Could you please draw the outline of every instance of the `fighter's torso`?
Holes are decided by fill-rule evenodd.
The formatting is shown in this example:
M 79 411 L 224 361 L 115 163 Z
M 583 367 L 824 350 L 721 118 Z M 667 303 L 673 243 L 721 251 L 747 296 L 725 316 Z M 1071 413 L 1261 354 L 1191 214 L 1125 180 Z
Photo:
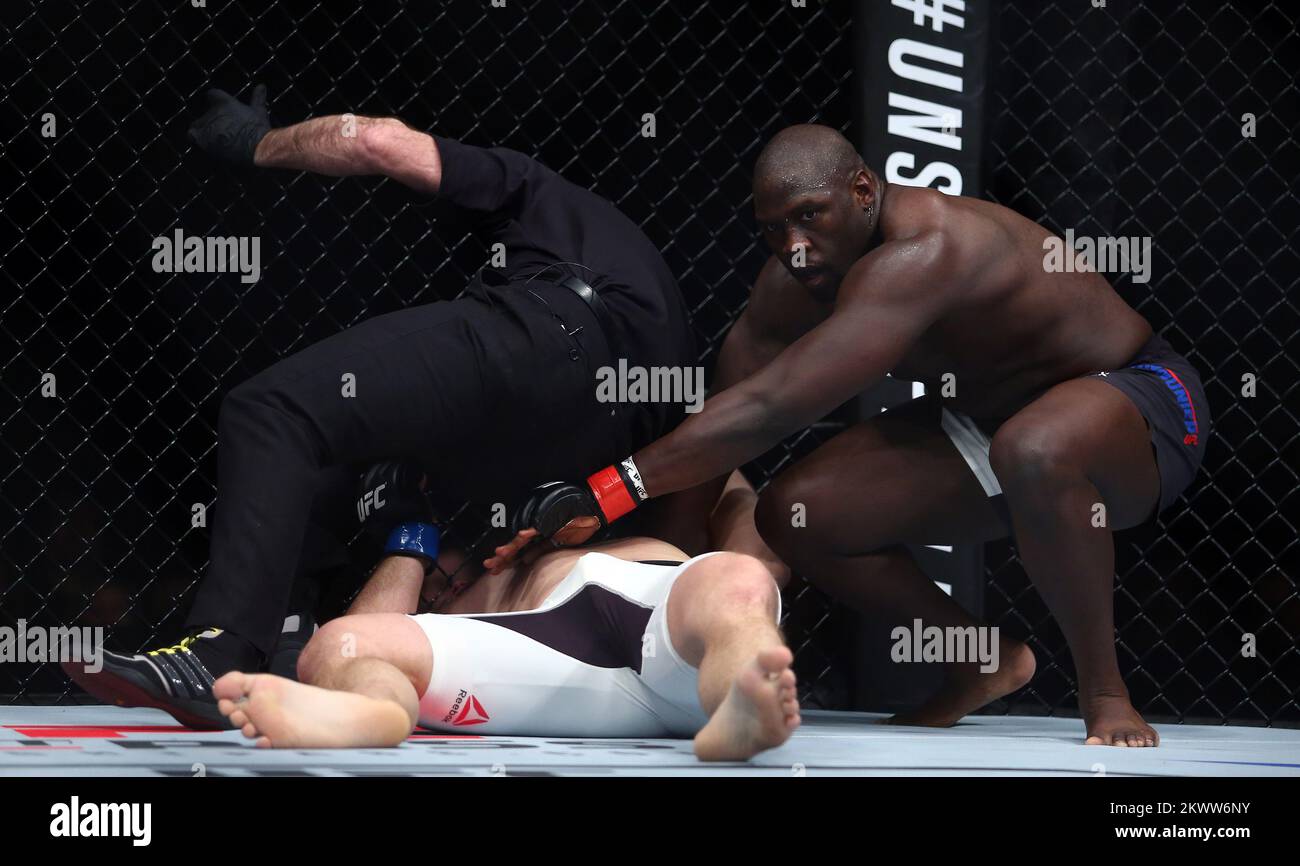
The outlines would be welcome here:
M 458 596 L 448 595 L 446 601 L 435 608 L 434 612 L 443 614 L 488 613 L 533 610 L 539 607 L 571 572 L 579 558 L 588 553 L 599 552 L 624 560 L 681 562 L 690 558 L 682 551 L 669 543 L 649 538 L 628 538 L 577 548 L 558 549 L 542 555 L 529 565 L 512 566 L 495 575 L 484 574 Z
M 927 390 L 940 391 L 950 373 L 944 403 L 979 420 L 1000 423 L 1053 385 L 1092 371 L 1118 367 L 1133 356 L 1151 334 L 1149 324 L 1120 298 L 1102 274 L 1045 271 L 1043 240 L 1051 235 L 1047 230 L 1004 207 L 976 199 L 946 196 L 936 191 L 891 187 L 892 206 L 904 215 L 885 224 L 896 232 L 943 231 L 951 239 L 954 257 L 970 264 L 957 284 L 934 287 L 950 294 L 944 313 L 919 338 L 892 372 L 895 377 L 927 383 Z M 807 331 L 834 311 L 810 299 L 806 290 L 780 269 L 768 268 L 754 290 L 780 298 L 771 306 L 780 309 L 780 315 L 766 318 L 782 329 Z

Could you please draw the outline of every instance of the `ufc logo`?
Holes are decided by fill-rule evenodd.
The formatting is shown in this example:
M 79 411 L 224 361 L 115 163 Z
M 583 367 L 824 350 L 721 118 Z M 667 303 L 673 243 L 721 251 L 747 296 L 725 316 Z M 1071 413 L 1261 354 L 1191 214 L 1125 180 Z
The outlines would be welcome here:
M 364 522 L 369 515 L 376 509 L 384 507 L 386 503 L 380 496 L 381 492 L 387 485 L 383 483 L 371 490 L 366 491 L 364 495 L 358 499 L 356 507 L 359 521 Z

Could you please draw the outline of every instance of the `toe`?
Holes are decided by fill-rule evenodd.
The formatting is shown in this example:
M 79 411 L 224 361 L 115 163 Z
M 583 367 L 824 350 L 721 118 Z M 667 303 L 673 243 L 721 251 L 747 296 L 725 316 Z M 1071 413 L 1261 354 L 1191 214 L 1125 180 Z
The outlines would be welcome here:
M 757 660 L 761 668 L 768 673 L 780 673 L 787 670 L 793 659 L 790 650 L 784 646 L 777 646 L 759 652 Z
M 214 681 L 212 688 L 213 695 L 217 698 L 235 701 L 247 694 L 250 679 L 248 675 L 238 671 L 230 671 Z

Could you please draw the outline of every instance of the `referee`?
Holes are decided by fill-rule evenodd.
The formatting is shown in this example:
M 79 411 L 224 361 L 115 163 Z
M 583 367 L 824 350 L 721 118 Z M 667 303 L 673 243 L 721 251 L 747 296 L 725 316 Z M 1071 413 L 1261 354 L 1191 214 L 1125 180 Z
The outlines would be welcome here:
M 221 403 L 218 422 L 218 482 L 209 565 L 180 643 L 133 656 L 105 652 L 101 673 L 65 668 L 81 686 L 108 703 L 163 708 L 187 726 L 226 726 L 211 696 L 211 682 L 229 670 L 259 670 L 272 652 L 288 611 L 295 579 L 332 564 L 346 551 L 340 523 L 329 516 L 353 511 L 357 470 L 378 461 L 404 460 L 421 468 L 434 501 L 514 502 L 542 481 L 579 476 L 592 465 L 606 465 L 667 433 L 684 416 L 682 403 L 608 404 L 596 400 L 597 369 L 604 366 L 690 366 L 697 358 L 680 290 L 654 244 L 611 203 L 512 149 L 479 147 L 414 130 L 395 118 L 327 116 L 272 130 L 261 84 L 247 104 L 220 90 L 209 91 L 209 109 L 190 127 L 190 139 L 212 157 L 234 165 L 309 171 L 332 176 L 384 175 L 438 202 L 439 207 L 473 222 L 504 249 L 506 267 L 483 270 L 458 297 L 371 318 L 279 362 L 231 390 Z

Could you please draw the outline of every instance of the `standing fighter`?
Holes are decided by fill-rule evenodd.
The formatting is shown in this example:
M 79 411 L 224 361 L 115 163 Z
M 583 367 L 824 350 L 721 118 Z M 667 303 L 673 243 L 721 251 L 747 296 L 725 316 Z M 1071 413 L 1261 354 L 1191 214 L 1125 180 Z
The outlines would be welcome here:
M 703 484 L 748 461 L 890 374 L 926 383 L 929 397 L 845 430 L 776 480 L 761 496 L 756 517 L 764 539 L 794 570 L 860 610 L 898 623 L 920 618 L 926 626 L 969 627 L 979 624 L 921 573 L 904 543 L 980 543 L 1013 533 L 1028 573 L 1064 631 L 1077 669 L 1088 745 L 1157 746 L 1158 734 L 1136 712 L 1119 672 L 1113 639 L 1113 531 L 1141 524 L 1172 503 L 1191 481 L 1203 457 L 1210 421 L 1199 376 L 1097 272 L 1048 272 L 1043 251 L 1050 232 L 996 203 L 883 183 L 838 131 L 804 124 L 780 131 L 761 153 L 754 172 L 755 219 L 773 255 L 760 273 L 747 309 L 726 338 L 712 399 L 672 433 L 579 484 L 540 492 L 530 502 L 531 525 L 562 543 L 573 543 L 653 497 Z M 901 723 L 944 726 L 1030 681 L 1036 664 L 1025 645 L 1004 640 L 999 671 L 980 675 L 976 663 L 948 665 L 945 686 Z M 514 555 L 533 532 L 499 549 L 494 566 Z M 937 400 L 939 383 L 950 373 L 957 392 Z M 791 520 L 794 507 L 805 509 L 806 527 Z
M 264 86 L 258 86 L 249 105 L 219 90 L 209 91 L 210 107 L 190 128 L 190 138 L 211 156 L 231 164 L 308 171 L 334 176 L 375 175 L 391 178 L 483 225 L 490 242 L 503 244 L 507 266 L 482 272 L 461 297 L 375 317 L 290 356 L 228 392 L 218 416 L 218 495 L 209 566 L 180 644 L 133 656 L 107 653 L 101 674 L 66 668 L 81 686 L 105 702 L 164 708 L 185 725 L 225 725 L 210 691 L 213 680 L 230 670 L 259 671 L 281 631 L 295 578 L 335 563 L 346 551 L 340 535 L 355 530 L 354 491 L 358 468 L 388 458 L 409 458 L 422 469 L 434 501 L 510 502 L 547 478 L 568 477 L 645 445 L 680 421 L 684 407 L 665 403 L 603 404 L 596 400 L 597 370 L 624 357 L 629 365 L 683 367 L 697 360 L 683 302 L 671 272 L 652 243 L 608 201 L 573 184 L 521 153 L 501 148 L 483 149 L 418 131 L 393 118 L 321 117 L 276 130 L 270 126 Z M 388 551 L 418 556 L 431 539 L 403 535 L 389 540 Z

